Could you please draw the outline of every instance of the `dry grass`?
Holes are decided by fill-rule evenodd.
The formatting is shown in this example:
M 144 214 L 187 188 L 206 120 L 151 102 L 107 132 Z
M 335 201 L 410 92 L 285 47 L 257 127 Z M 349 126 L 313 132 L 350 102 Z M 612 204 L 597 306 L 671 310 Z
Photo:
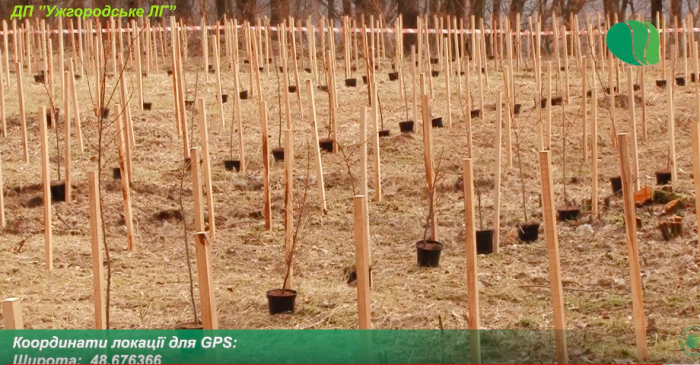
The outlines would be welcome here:
M 217 228 L 213 249 L 214 280 L 220 327 L 234 329 L 297 328 L 356 328 L 356 290 L 346 284 L 344 269 L 354 264 L 352 186 L 342 154 L 323 154 L 329 213 L 321 216 L 313 180 L 311 185 L 307 218 L 295 263 L 295 284 L 299 294 L 296 315 L 268 316 L 265 291 L 282 286 L 283 274 L 283 164 L 272 163 L 273 230 L 266 231 L 259 216 L 262 206 L 260 123 L 255 99 L 242 102 L 249 174 L 245 176 L 223 170 L 223 160 L 228 159 L 233 102 L 225 103 L 226 129 L 215 111 L 214 77 L 194 79 L 200 60 L 189 58 L 186 69 L 188 90 L 204 96 L 207 103 Z M 377 77 L 382 109 L 393 136 L 381 140 L 383 202 L 370 202 L 371 246 L 373 265 L 372 311 L 376 329 L 436 329 L 441 315 L 446 329 L 466 328 L 467 307 L 462 192 L 454 187 L 461 175 L 461 159 L 466 156 L 466 136 L 457 85 L 453 77 L 452 127 L 434 130 L 435 152 L 444 150 L 438 212 L 440 235 L 445 244 L 440 269 L 417 268 L 414 243 L 423 237 L 427 203 L 421 134 L 399 135 L 397 122 L 406 118 L 397 83 L 387 81 L 388 61 Z M 7 94 L 8 137 L 1 143 L 8 223 L 0 239 L 0 298 L 21 297 L 27 328 L 75 329 L 92 327 L 91 272 L 86 179 L 86 172 L 94 167 L 96 128 L 85 79 L 78 81 L 86 146 L 90 146 L 83 155 L 73 150 L 75 202 L 54 204 L 54 271 L 44 271 L 42 208 L 29 200 L 41 196 L 41 170 L 36 115 L 39 105 L 48 105 L 45 92 L 26 75 L 25 86 L 31 163 L 22 163 L 15 78 Z M 175 129 L 171 80 L 162 68 L 144 79 L 144 96 L 155 105 L 152 112 L 133 110 L 136 145 L 133 154 L 134 178 L 132 192 L 137 251 L 127 252 L 120 188 L 111 178 L 111 168 L 117 166 L 114 144 L 109 147 L 103 177 L 106 221 L 112 253 L 112 327 L 129 329 L 170 328 L 192 320 L 181 221 L 154 218 L 163 210 L 179 210 L 182 146 Z M 621 199 L 613 197 L 598 221 L 585 216 L 579 222 L 558 224 L 566 305 L 567 328 L 590 334 L 585 350 L 571 348 L 573 361 L 633 360 L 635 354 L 626 246 Z M 523 220 L 516 158 L 514 168 L 504 168 L 502 191 L 502 254 L 478 257 L 482 324 L 485 329 L 552 329 L 545 243 L 521 244 L 513 239 L 517 222 Z M 656 322 L 649 334 L 651 361 L 690 361 L 676 346 L 680 332 L 700 317 L 694 305 L 698 300 L 697 230 L 693 204 L 683 211 L 686 235 L 666 243 L 657 228 L 661 206 L 638 209 L 645 226 L 639 232 L 646 317 Z M 568 126 L 567 165 L 567 196 L 577 202 L 590 197 L 590 163 L 583 163 L 580 122 L 581 88 L 579 75 L 572 66 L 570 103 L 554 110 L 553 160 L 556 204 L 563 205 L 561 110 Z M 648 140 L 639 140 L 640 173 L 644 184 L 654 184 L 653 173 L 666 167 L 667 152 L 665 92 L 652 85 L 660 73 L 656 66 L 647 72 L 647 106 Z M 516 122 L 522 129 L 524 173 L 530 218 L 540 220 L 538 163 L 535 151 L 534 84 L 532 72 L 515 73 L 517 100 L 524 108 Z M 485 118 L 473 120 L 475 174 L 478 179 L 493 180 L 494 99 L 503 90 L 501 72 L 490 73 Z M 693 85 L 679 88 L 676 93 L 678 192 L 692 200 L 689 123 L 696 118 Z M 346 88 L 338 79 L 339 135 L 356 179 L 360 176 L 357 149 L 360 106 L 367 102 L 366 87 Z M 618 154 L 610 145 L 608 109 L 599 109 L 600 196 L 610 195 L 609 177 L 619 174 Z M 307 95 L 302 93 L 305 116 L 300 115 L 295 96 L 290 94 L 296 147 L 297 194 L 301 194 L 306 165 L 305 142 L 310 139 Z M 279 115 L 276 76 L 262 74 L 263 88 L 268 105 L 271 147 L 277 146 Z M 321 138 L 327 136 L 328 94 L 315 90 Z M 434 114 L 446 116 L 445 78 L 434 80 Z M 189 174 L 185 174 L 184 215 L 192 228 L 192 203 Z M 483 193 L 484 225 L 490 226 L 493 205 L 491 189 Z M 616 109 L 618 133 L 628 131 L 628 109 Z M 596 234 L 577 236 L 576 227 L 591 220 Z M 227 69 L 222 76 L 224 92 L 232 95 L 232 75 Z M 52 157 L 56 154 L 56 137 L 51 130 Z M 247 67 L 243 67 L 242 83 L 248 88 Z M 58 130 L 62 155 L 63 135 L 61 122 Z M 375 184 L 370 178 L 370 197 Z M 196 132 L 193 145 L 200 143 Z

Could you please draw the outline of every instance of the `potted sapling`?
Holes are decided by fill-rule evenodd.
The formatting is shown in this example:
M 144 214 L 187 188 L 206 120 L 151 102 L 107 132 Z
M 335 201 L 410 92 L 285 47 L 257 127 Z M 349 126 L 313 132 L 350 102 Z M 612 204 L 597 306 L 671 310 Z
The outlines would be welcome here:
M 432 181 L 432 187 L 428 185 L 428 199 L 429 207 L 424 230 L 423 239 L 416 242 L 417 256 L 417 263 L 419 267 L 438 267 L 440 259 L 441 252 L 444 246 L 443 243 L 436 239 L 437 233 L 437 225 L 434 221 L 435 212 L 437 208 L 436 194 L 435 193 L 440 171 L 440 165 L 442 158 L 442 152 Z M 428 229 L 432 226 L 430 239 L 428 237 Z
M 493 252 L 493 239 L 494 229 L 484 229 L 483 218 L 483 212 L 481 202 L 481 197 L 482 189 L 485 185 L 489 185 L 486 181 L 480 180 L 476 180 L 475 184 L 477 195 L 478 208 L 479 216 L 479 228 L 476 233 L 477 247 L 477 254 L 489 254 Z
M 292 232 L 285 232 L 285 241 L 287 234 L 291 234 L 291 243 L 288 250 L 285 247 L 285 258 L 284 256 L 285 268 L 282 288 L 268 290 L 266 293 L 268 304 L 268 310 L 271 315 L 283 313 L 294 313 L 295 306 L 295 302 L 298 292 L 292 288 L 292 269 L 298 242 L 300 241 L 299 235 L 305 221 L 305 211 L 306 203 L 310 181 L 310 161 L 311 152 L 310 145 L 307 140 L 307 161 L 306 174 L 302 199 L 297 215 L 296 222 L 292 222 L 293 228 Z M 291 203 L 292 207 L 285 206 L 285 210 L 293 208 L 293 197 L 286 196 L 285 201 L 285 205 Z M 285 188 L 285 195 L 292 194 L 291 189 Z M 294 219 L 292 215 L 291 219 Z
M 234 142 L 234 129 L 235 131 L 234 122 L 235 111 L 232 111 L 231 125 L 230 130 L 230 156 L 228 160 L 224 160 L 224 165 L 226 170 L 231 171 L 236 171 L 236 172 L 240 171 L 240 159 L 234 158 L 233 152 L 234 146 L 233 148 Z
M 415 123 L 414 121 L 410 119 L 409 114 L 408 100 L 408 96 L 406 92 L 406 84 L 405 79 L 400 81 L 402 81 L 402 86 L 404 90 L 404 95 L 407 95 L 404 99 L 404 107 L 406 119 L 403 121 L 399 122 L 400 131 L 403 133 L 414 133 L 414 129 Z
M 560 221 L 570 221 L 577 220 L 580 216 L 580 208 L 576 206 L 574 201 L 569 202 L 567 194 L 567 181 L 566 174 L 567 168 L 566 159 L 566 142 L 568 135 L 568 131 L 566 128 L 566 119 L 564 109 L 562 106 L 562 165 L 563 183 L 564 207 L 557 209 L 558 217 Z
M 523 217 L 523 221 L 517 224 L 519 240 L 523 242 L 533 242 L 538 240 L 540 223 L 535 221 L 530 221 L 527 208 L 527 200 L 523 170 L 522 155 L 520 140 L 520 131 L 517 125 L 516 120 L 512 115 L 511 118 L 515 135 L 516 151 L 518 162 L 519 176 L 521 188 L 521 192 Z

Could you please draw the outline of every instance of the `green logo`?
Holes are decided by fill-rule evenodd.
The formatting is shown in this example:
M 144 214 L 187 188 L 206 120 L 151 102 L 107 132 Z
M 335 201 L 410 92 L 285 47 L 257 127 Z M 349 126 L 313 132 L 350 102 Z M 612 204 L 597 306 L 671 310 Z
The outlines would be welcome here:
M 682 351 L 687 355 L 693 357 L 700 357 L 700 327 L 696 326 L 692 326 L 685 329 L 681 334 L 679 338 L 679 345 Z
M 630 20 L 623 22 L 617 23 L 610 28 L 606 35 L 606 43 L 611 52 L 619 59 L 628 64 L 638 66 L 649 65 L 653 65 L 659 62 L 660 47 L 659 34 L 657 29 L 651 22 Z

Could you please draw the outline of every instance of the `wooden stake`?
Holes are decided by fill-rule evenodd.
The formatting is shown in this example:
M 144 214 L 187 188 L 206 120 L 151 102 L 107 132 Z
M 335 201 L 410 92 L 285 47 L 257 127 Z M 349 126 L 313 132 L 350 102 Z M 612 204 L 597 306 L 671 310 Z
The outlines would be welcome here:
M 426 171 L 426 176 L 428 191 L 431 197 L 430 221 L 431 227 L 431 240 L 438 240 L 438 226 L 436 217 L 435 196 L 435 178 L 433 154 L 432 143 L 432 116 L 429 95 L 424 93 L 422 97 L 423 130 L 424 152 L 424 156 Z
M 545 235 L 547 242 L 547 253 L 549 265 L 550 289 L 552 298 L 553 316 L 556 346 L 557 362 L 561 364 L 568 364 L 568 354 L 566 336 L 566 326 L 564 300 L 560 269 L 559 249 L 556 225 L 556 215 L 554 204 L 554 194 L 552 173 L 551 170 L 550 151 L 540 151 L 539 156 L 542 184 L 543 213 L 545 224 Z
M 22 314 L 21 303 L 20 299 L 16 298 L 9 298 L 2 301 L 2 312 L 4 320 L 5 329 L 10 330 L 20 330 L 24 329 L 24 323 Z
M 93 296 L 95 319 L 95 329 L 100 330 L 107 329 L 104 287 L 104 273 L 102 253 L 103 241 L 103 237 L 101 211 L 101 204 L 99 184 L 99 180 L 95 171 L 88 171 L 89 202 L 90 226 L 90 233 L 92 252 L 93 292 Z
M 71 121 L 70 104 L 70 92 L 69 88 L 65 87 L 61 90 L 63 91 L 64 107 L 64 145 L 64 155 L 65 181 L 65 202 L 70 204 L 72 200 L 71 171 L 71 126 L 70 119 Z M 70 77 L 69 72 L 63 73 L 65 77 Z
M 9 62 L 10 56 L 8 42 L 8 25 L 6 20 L 2 20 L 3 45 L 5 60 L 5 65 L 4 72 L 7 77 L 5 81 L 9 87 L 10 82 L 9 75 L 10 75 Z
M 220 65 L 219 48 L 218 50 L 219 43 L 214 35 L 212 38 L 212 45 L 214 53 L 213 56 L 215 72 L 216 82 L 217 102 L 218 110 L 222 125 L 222 130 L 226 129 L 225 128 L 225 120 L 223 108 L 222 92 L 221 85 L 220 69 Z M 239 99 L 239 94 L 235 95 L 234 94 L 234 98 Z
M 588 92 L 587 76 L 586 71 L 587 59 L 584 57 L 582 61 L 581 77 L 582 83 L 582 112 L 583 118 L 582 129 L 583 161 L 586 162 L 588 158 L 588 134 L 587 123 L 588 117 L 587 113 L 588 101 L 587 90 Z M 593 103 L 597 102 L 594 98 Z
M 512 141 L 512 130 L 513 104 L 510 103 L 511 97 L 511 90 L 509 81 L 511 69 L 507 66 L 504 66 L 503 69 L 504 87 L 505 95 L 505 105 L 506 109 L 505 116 L 505 131 L 506 153 L 507 168 L 511 169 L 513 166 Z M 502 118 L 502 114 L 500 113 L 498 118 Z
M 696 211 L 700 212 L 700 131 L 699 133 L 700 125 L 697 121 L 690 122 L 691 128 L 691 135 L 692 161 L 695 203 Z M 700 215 L 696 215 L 697 226 L 700 227 Z M 700 94 L 696 93 L 696 104 L 700 99 Z
M 503 95 L 499 92 L 496 107 L 495 134 L 495 160 L 496 164 L 495 168 L 494 201 L 493 239 L 493 253 L 499 253 L 500 241 L 500 198 L 501 186 L 502 156 L 502 101 Z
M 447 101 L 447 123 L 450 128 L 452 126 L 451 107 L 451 84 L 450 80 L 451 74 L 451 48 L 449 38 L 445 38 L 444 42 L 445 64 L 446 83 Z
M 294 185 L 293 176 L 294 154 L 293 134 L 291 129 L 284 129 L 285 145 L 284 144 L 285 165 L 285 252 L 285 273 L 290 273 L 283 284 L 283 289 L 291 289 L 293 286 L 293 262 L 291 259 L 294 236 L 294 218 L 293 213 L 294 209 L 293 202 L 293 189 Z
M 218 329 L 218 325 L 213 287 L 212 268 L 211 270 L 212 260 L 211 247 L 204 231 L 204 220 L 201 199 L 202 186 L 199 176 L 199 148 L 193 147 L 190 151 L 193 196 L 194 200 L 196 240 L 196 251 L 198 283 L 199 283 L 202 322 L 204 330 Z
M 126 118 L 125 113 L 125 107 L 117 103 L 116 108 L 117 117 L 115 121 L 121 179 L 120 178 L 124 204 L 124 211 L 125 223 L 127 231 L 127 241 L 129 251 L 133 251 L 135 246 L 134 241 L 134 232 L 131 200 L 130 193 L 131 172 L 129 170 L 129 144 L 127 136 L 129 131 L 124 122 Z
M 135 33 L 134 37 L 135 49 L 135 53 L 134 55 L 136 59 L 135 66 L 136 64 L 136 78 L 137 90 L 138 104 L 137 106 L 138 110 L 143 111 L 143 104 L 144 100 L 143 95 L 142 65 L 141 44 L 141 30 L 138 25 L 136 21 L 133 21 L 133 29 Z M 207 62 L 206 54 L 205 52 L 205 62 Z M 115 74 L 116 77 L 116 71 Z
M 313 84 L 312 80 L 306 80 L 307 95 L 308 95 L 310 107 L 310 117 L 312 121 L 312 132 L 314 148 L 314 157 L 316 168 L 316 178 L 319 196 L 321 212 L 325 215 L 327 212 L 325 195 L 325 191 L 321 153 L 319 145 L 318 129 L 316 115 L 316 109 L 315 104 Z
M 591 160 L 592 168 L 591 166 L 592 176 L 592 194 L 591 198 L 592 204 L 592 215 L 597 218 L 598 214 L 598 121 L 597 123 L 598 115 L 598 110 L 597 103 L 598 91 L 595 78 L 593 78 L 593 82 L 591 86 L 592 92 L 592 99 L 591 103 L 593 108 L 591 122 L 591 141 L 592 153 Z M 583 63 L 586 62 L 584 57 Z
M 45 255 L 46 266 L 47 270 L 52 270 L 53 266 L 52 243 L 52 225 L 51 220 L 52 218 L 51 183 L 49 153 L 49 148 L 47 136 L 47 132 L 46 107 L 42 106 L 39 109 L 39 129 L 41 145 L 42 164 L 43 186 L 44 220 Z
M 27 134 L 25 112 L 25 108 L 23 88 L 22 66 L 19 62 L 15 62 L 15 66 L 16 70 L 18 91 L 19 101 L 19 113 L 21 129 L 21 135 L 23 146 L 23 157 L 25 163 L 29 163 L 29 155 L 27 139 Z M 45 119 L 45 112 L 44 117 Z
M 4 84 L 3 79 L 9 84 L 9 80 L 10 76 L 9 72 L 5 72 L 1 66 L 0 69 L 0 127 L 2 128 L 1 133 L 2 137 L 7 137 L 7 128 L 5 114 L 5 97 Z M 10 56 L 6 53 L 5 53 L 6 59 Z M 4 20 L 2 24 L 5 24 Z M 6 35 L 6 28 L 5 33 Z
M 271 225 L 271 206 L 270 183 L 270 174 L 269 151 L 267 108 L 267 101 L 261 101 L 262 109 L 261 121 L 262 137 L 262 149 L 263 157 L 262 155 L 263 167 L 263 183 L 264 187 L 263 192 L 264 209 L 263 213 L 265 221 L 265 227 L 269 232 L 272 228 Z
M 203 98 L 197 98 L 197 108 L 199 119 L 201 149 L 203 164 L 204 179 L 207 203 L 209 227 L 209 235 L 210 239 L 215 239 L 216 228 L 215 227 L 214 201 L 213 196 L 211 177 L 211 166 L 209 149 L 208 126 L 206 115 L 206 110 Z M 214 55 L 214 63 L 218 66 L 217 60 L 218 56 L 216 52 Z M 195 160 L 190 163 L 197 163 Z
M 358 302 L 359 330 L 372 330 L 370 295 L 370 283 L 369 252 L 367 239 L 369 236 L 369 231 L 367 213 L 367 197 L 363 195 L 354 196 L 354 223 L 356 267 Z
M 381 202 L 382 191 L 381 162 L 381 151 L 379 141 L 379 128 L 380 119 L 378 96 L 377 92 L 376 73 L 374 63 L 374 50 L 370 49 L 369 53 L 370 61 L 369 63 L 371 67 L 368 76 L 371 87 L 371 107 L 372 111 L 371 115 L 372 129 L 372 142 L 374 150 L 375 186 L 375 202 Z M 429 120 L 429 124 L 432 125 L 432 124 Z
M 613 61 L 613 57 L 608 57 L 608 78 L 609 100 L 609 107 L 611 118 L 611 142 L 613 147 L 617 146 L 616 145 L 616 133 L 615 122 L 616 118 L 615 116 L 616 112 L 615 99 L 615 91 L 614 78 L 613 76 L 614 72 Z
M 479 327 L 479 300 L 478 277 L 477 251 L 474 203 L 474 189 L 472 159 L 463 159 L 463 170 L 465 217 L 466 268 L 466 272 L 468 293 L 468 327 L 470 331 L 470 338 L 471 362 L 476 364 L 481 362 Z
M 637 230 L 635 205 L 629 158 L 630 151 L 629 150 L 628 138 L 626 134 L 621 134 L 617 136 L 620 159 L 622 187 L 624 204 L 625 224 L 627 235 L 630 271 L 630 279 L 636 342 L 637 348 L 637 357 L 639 361 L 644 361 L 648 359 L 646 331 L 643 304 L 643 291 L 640 270 L 640 264 L 636 230 Z
M 367 122 L 368 116 L 370 109 L 367 107 L 362 107 L 360 114 L 360 124 L 359 122 L 360 130 L 359 136 L 360 152 L 360 195 L 367 196 L 368 192 L 368 165 L 367 142 Z
M 670 75 L 667 81 L 667 88 L 668 123 L 667 127 L 669 144 L 668 147 L 668 165 L 672 176 L 671 183 L 674 189 L 677 185 L 677 170 L 675 150 L 675 121 L 674 98 L 674 83 L 673 72 L 670 72 Z M 635 152 L 633 142 L 633 153 Z M 633 175 L 633 179 L 637 178 Z M 637 185 L 640 182 L 636 181 Z M 633 157 L 637 155 L 634 153 Z M 633 165 L 633 167 L 637 165 Z
M 628 101 L 630 113 L 630 128 L 632 155 L 632 166 L 633 180 L 636 191 L 640 189 L 639 169 L 636 131 L 635 110 L 635 95 L 633 85 L 634 82 L 632 76 L 632 68 L 631 66 L 627 68 L 628 90 Z
M 73 117 L 75 124 L 80 153 L 84 153 L 84 147 L 82 131 L 80 113 L 78 104 L 77 89 L 75 85 L 75 58 L 70 63 L 70 77 L 67 83 L 70 88 L 71 96 L 72 99 Z
M 329 72 L 327 73 L 328 79 L 329 97 L 330 115 L 331 133 L 331 137 L 333 140 L 333 153 L 337 152 L 337 119 L 336 112 L 337 106 L 335 78 L 334 63 L 333 53 L 330 50 L 327 55 L 328 67 Z
M 546 103 L 547 123 L 547 128 L 546 126 L 547 133 L 546 144 L 545 149 L 551 151 L 552 135 L 553 134 L 552 127 L 552 89 L 551 85 L 552 75 L 552 65 L 551 61 L 547 63 L 547 99 Z

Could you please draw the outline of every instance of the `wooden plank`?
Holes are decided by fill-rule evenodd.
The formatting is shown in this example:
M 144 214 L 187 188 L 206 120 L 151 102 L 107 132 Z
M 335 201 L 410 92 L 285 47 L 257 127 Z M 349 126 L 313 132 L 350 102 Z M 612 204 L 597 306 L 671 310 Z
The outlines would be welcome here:
M 354 196 L 354 228 L 355 246 L 356 266 L 357 286 L 358 304 L 359 330 L 367 330 L 372 329 L 371 314 L 370 291 L 370 279 L 369 256 L 368 242 L 369 232 L 367 213 L 367 197 L 363 195 Z
M 499 92 L 496 107 L 495 136 L 494 142 L 495 148 L 495 158 L 494 195 L 494 207 L 493 230 L 493 252 L 497 254 L 500 249 L 500 204 L 502 169 L 502 104 L 503 94 Z
M 476 241 L 476 229 L 475 222 L 473 168 L 471 158 L 465 158 L 463 162 L 464 202 L 465 206 L 465 240 L 467 292 L 468 298 L 468 327 L 470 331 L 470 336 L 471 363 L 481 363 L 481 358 L 479 328 L 479 302 L 478 271 Z
M 206 110 L 204 100 L 204 98 L 199 97 L 196 102 L 197 112 L 199 119 L 199 123 L 201 147 L 201 151 L 203 163 L 203 167 L 204 179 L 207 203 L 209 228 L 209 238 L 214 240 L 216 236 L 214 203 L 211 176 L 211 165 L 209 149 L 208 124 L 206 116 Z M 214 62 L 218 67 L 217 59 L 217 55 L 215 52 L 214 57 Z
M 103 239 L 99 180 L 96 171 L 88 171 L 89 202 L 90 228 L 91 247 L 92 251 L 93 295 L 95 322 L 95 329 L 100 330 L 107 329 L 104 284 L 104 273 L 102 253 Z
M 547 254 L 549 266 L 550 292 L 551 291 L 555 337 L 557 362 L 561 364 L 568 364 L 568 355 L 566 335 L 566 325 L 563 290 L 562 286 L 558 238 L 556 224 L 556 218 L 552 171 L 551 168 L 550 151 L 541 151 L 539 154 L 539 161 L 541 173 L 542 189 L 543 211 L 545 226 L 545 234 L 547 242 Z
M 9 298 L 2 301 L 2 312 L 4 321 L 5 329 L 10 330 L 20 330 L 24 329 L 24 323 L 23 319 L 22 312 L 21 302 L 19 298 Z
M 309 100 L 309 111 L 312 122 L 312 128 L 314 159 L 314 163 L 316 166 L 316 178 L 321 211 L 324 216 L 327 212 L 324 181 L 323 170 L 320 147 L 319 145 L 318 128 L 316 116 L 316 110 L 313 84 L 312 80 L 306 80 L 306 87 Z
M 52 216 L 51 193 L 51 179 L 50 172 L 49 149 L 47 133 L 46 107 L 42 106 L 39 109 L 39 131 L 41 146 L 42 165 L 43 187 L 44 219 L 45 258 L 46 270 L 52 270 L 53 266 L 52 243 Z
M 627 235 L 627 243 L 629 258 L 631 294 L 632 298 L 636 345 L 637 345 L 637 359 L 642 362 L 648 359 L 647 341 L 644 310 L 643 305 L 643 291 L 640 270 L 640 266 L 639 251 L 637 243 L 637 230 L 635 205 L 629 157 L 630 153 L 628 138 L 627 134 L 621 134 L 617 136 L 618 142 L 618 151 L 620 155 L 620 162 L 623 198 L 624 202 L 625 224 Z
M 369 53 L 370 59 L 370 71 L 368 75 L 370 86 L 371 84 L 371 114 L 372 130 L 371 141 L 373 145 L 374 152 L 373 156 L 375 169 L 374 172 L 375 191 L 374 202 L 380 202 L 382 198 L 382 186 L 381 163 L 381 150 L 379 142 L 379 134 L 380 124 L 379 102 L 377 90 L 376 74 L 374 60 L 374 50 L 370 49 Z

